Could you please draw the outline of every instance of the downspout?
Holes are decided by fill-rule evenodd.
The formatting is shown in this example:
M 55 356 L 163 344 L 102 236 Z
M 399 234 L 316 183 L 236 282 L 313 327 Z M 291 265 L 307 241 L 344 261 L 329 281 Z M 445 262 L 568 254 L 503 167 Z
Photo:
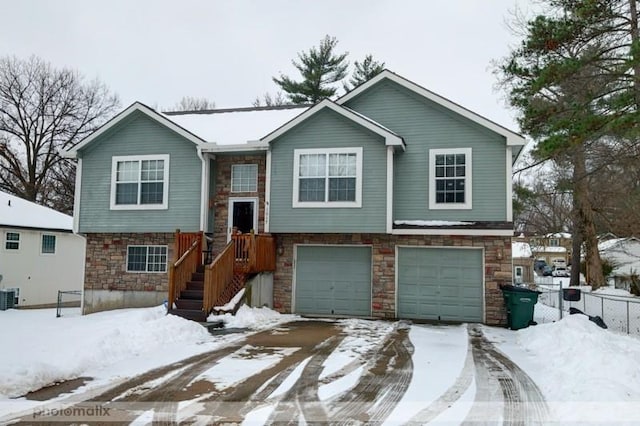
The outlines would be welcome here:
M 202 151 L 202 147 L 198 146 L 196 152 L 202 163 L 201 172 L 201 195 L 200 218 L 200 231 L 205 232 L 207 228 L 207 201 L 208 196 L 207 192 L 208 176 L 209 172 L 208 163 L 206 155 Z

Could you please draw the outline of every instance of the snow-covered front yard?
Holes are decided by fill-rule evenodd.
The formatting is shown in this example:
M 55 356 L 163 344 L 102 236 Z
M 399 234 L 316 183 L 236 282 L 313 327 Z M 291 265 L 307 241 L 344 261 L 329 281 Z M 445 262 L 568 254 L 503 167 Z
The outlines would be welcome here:
M 3 344 L 0 355 L 0 421 L 38 409 L 44 402 L 28 400 L 19 396 L 55 382 L 89 376 L 90 381 L 73 391 L 75 395 L 106 388 L 147 371 L 198 354 L 222 348 L 240 341 L 258 329 L 278 329 L 282 324 L 300 318 L 290 315 L 281 315 L 267 309 L 241 308 L 236 317 L 224 316 L 228 327 L 247 327 L 247 332 L 213 336 L 198 324 L 165 314 L 163 307 L 142 309 L 129 309 L 82 316 L 76 314 L 55 318 L 55 310 L 12 310 L 0 312 L 0 325 L 14 337 Z M 552 419 L 562 423 L 620 421 L 632 424 L 640 422 L 640 361 L 640 339 L 597 328 L 583 316 L 571 316 L 557 322 L 515 331 L 483 326 L 482 331 L 492 342 L 535 381 L 547 401 Z M 387 425 L 406 422 L 442 397 L 469 369 L 469 339 L 466 325 L 452 326 L 411 325 L 408 335 L 413 346 L 412 355 L 413 371 L 405 392 L 387 419 Z M 348 393 L 363 373 L 363 367 L 354 367 L 337 381 L 326 381 L 383 340 L 399 324 L 381 321 L 341 320 L 340 327 L 347 336 L 323 363 L 318 392 L 320 401 L 328 401 L 340 394 Z M 258 355 L 244 356 L 255 348 L 244 346 L 206 371 L 208 375 L 231 385 L 242 379 L 242 374 L 254 374 L 292 352 L 290 348 Z M 434 422 L 461 423 L 474 403 L 479 377 L 474 377 L 446 411 L 434 418 Z M 303 369 L 299 367 L 292 371 L 274 392 L 284 393 Z M 259 424 L 266 409 L 261 408 L 245 418 L 246 423 Z M 54 401 L 63 401 L 70 395 L 62 395 Z

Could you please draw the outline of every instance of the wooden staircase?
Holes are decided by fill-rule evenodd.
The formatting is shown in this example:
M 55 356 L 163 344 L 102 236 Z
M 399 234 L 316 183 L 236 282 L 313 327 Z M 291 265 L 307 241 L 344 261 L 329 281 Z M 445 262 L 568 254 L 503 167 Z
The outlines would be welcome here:
M 206 322 L 207 314 L 203 309 L 205 270 L 205 265 L 200 265 L 192 275 L 191 280 L 186 283 L 186 289 L 181 291 L 178 298 L 174 301 L 175 308 L 168 309 L 168 313 L 199 322 Z M 236 271 L 232 281 L 224 289 L 216 301 L 214 306 L 222 306 L 230 302 L 235 295 L 245 286 L 248 279 L 248 275 L 241 271 Z
M 275 270 L 275 241 L 272 236 L 247 234 L 232 236 L 232 239 L 222 252 L 208 265 L 203 265 L 202 250 L 201 251 L 203 237 L 202 233 L 185 234 L 176 232 L 176 261 L 169 265 L 169 299 L 168 313 L 199 322 L 205 322 L 210 313 L 215 312 L 214 308 L 229 303 L 232 299 L 246 284 L 249 278 L 258 273 Z
M 168 313 L 195 321 L 202 322 L 206 322 L 207 314 L 203 311 L 204 279 L 204 265 L 198 265 L 195 273 L 193 271 L 191 278 L 186 284 L 186 289 L 180 291 L 178 299 L 174 301 L 175 308 L 169 306 Z

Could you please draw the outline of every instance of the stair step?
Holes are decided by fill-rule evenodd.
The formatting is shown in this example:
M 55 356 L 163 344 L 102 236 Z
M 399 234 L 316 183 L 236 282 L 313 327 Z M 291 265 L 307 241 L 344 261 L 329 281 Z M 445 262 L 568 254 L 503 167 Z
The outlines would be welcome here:
M 168 313 L 187 319 L 199 322 L 205 322 L 207 317 L 207 316 L 202 310 L 184 309 L 170 309 Z
M 180 299 L 191 299 L 202 300 L 204 291 L 202 290 L 184 290 L 180 292 Z
M 187 291 L 188 290 L 203 290 L 204 288 L 204 282 L 200 281 L 188 281 L 186 284 Z
M 175 305 L 176 305 L 178 309 L 195 310 L 202 310 L 203 305 L 203 301 L 202 300 L 192 299 L 179 299 L 175 301 Z
M 205 269 L 204 265 L 198 265 L 196 268 L 196 273 L 200 273 L 204 274 Z
M 192 273 L 191 281 L 199 281 L 203 282 L 204 280 L 204 271 L 202 272 L 196 272 Z

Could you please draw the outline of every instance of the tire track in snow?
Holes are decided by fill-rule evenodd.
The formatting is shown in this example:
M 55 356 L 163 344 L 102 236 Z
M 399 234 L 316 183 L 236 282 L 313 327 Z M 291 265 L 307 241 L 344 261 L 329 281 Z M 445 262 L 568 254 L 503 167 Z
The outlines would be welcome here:
M 328 416 L 325 405 L 321 402 L 318 395 L 319 387 L 319 377 L 324 368 L 323 364 L 344 338 L 345 334 L 339 334 L 328 339 L 316 346 L 315 352 L 304 368 L 298 380 L 286 393 L 277 404 L 267 423 L 272 424 L 295 424 L 303 420 L 309 423 L 328 423 Z
M 461 373 L 456 379 L 452 386 L 447 389 L 438 399 L 434 401 L 427 407 L 423 409 L 411 418 L 407 424 L 424 424 L 429 422 L 445 411 L 463 395 L 472 384 L 474 375 L 474 366 L 473 355 L 471 345 L 468 345 L 466 358 Z
M 329 404 L 329 411 L 331 422 L 335 424 L 361 422 L 377 424 L 383 422 L 395 407 L 405 393 L 409 385 L 413 371 L 412 355 L 414 348 L 408 337 L 408 329 L 395 329 L 383 343 L 380 351 L 376 352 L 368 364 L 369 366 L 355 387 Z
M 491 343 L 484 335 L 480 325 L 468 325 L 468 332 L 474 360 L 476 373 L 476 395 L 474 403 L 466 418 L 464 423 L 471 422 L 485 421 L 495 416 L 496 404 L 502 403 L 502 418 L 505 423 L 518 425 L 533 424 L 543 424 L 548 417 L 548 408 L 540 390 L 530 377 Z

